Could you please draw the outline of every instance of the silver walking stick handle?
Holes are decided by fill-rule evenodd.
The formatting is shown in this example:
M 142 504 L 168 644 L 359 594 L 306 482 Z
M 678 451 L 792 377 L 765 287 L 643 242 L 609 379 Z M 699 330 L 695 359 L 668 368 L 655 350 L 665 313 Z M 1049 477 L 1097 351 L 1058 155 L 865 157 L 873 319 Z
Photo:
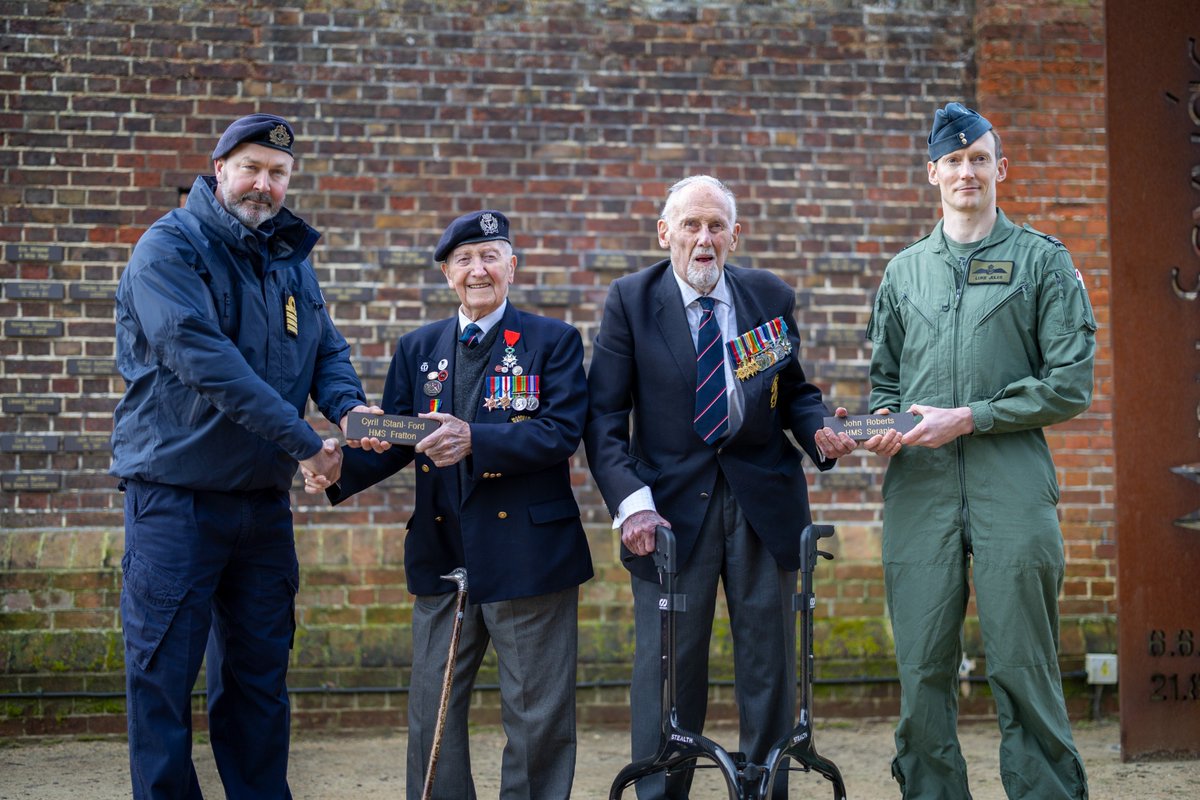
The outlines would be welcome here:
M 453 682 L 459 644 L 462 628 L 468 588 L 466 568 L 458 567 L 448 575 L 439 576 L 444 580 L 452 581 L 457 584 L 456 608 L 439 706 L 431 751 L 422 793 L 422 800 L 431 800 L 434 782 L 447 716 Z

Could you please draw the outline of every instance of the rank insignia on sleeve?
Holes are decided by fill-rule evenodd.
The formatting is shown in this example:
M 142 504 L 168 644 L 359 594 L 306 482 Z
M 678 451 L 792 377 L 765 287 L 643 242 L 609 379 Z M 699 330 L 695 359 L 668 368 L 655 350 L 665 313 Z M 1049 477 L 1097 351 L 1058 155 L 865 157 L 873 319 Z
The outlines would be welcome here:
M 289 295 L 286 301 L 285 308 L 285 328 L 288 334 L 294 338 L 298 336 L 298 320 L 296 304 L 294 296 Z
M 741 381 L 746 381 L 780 361 L 789 357 L 792 352 L 792 345 L 787 336 L 787 326 L 780 316 L 768 322 L 740 335 L 726 344 L 731 357 L 736 377 Z

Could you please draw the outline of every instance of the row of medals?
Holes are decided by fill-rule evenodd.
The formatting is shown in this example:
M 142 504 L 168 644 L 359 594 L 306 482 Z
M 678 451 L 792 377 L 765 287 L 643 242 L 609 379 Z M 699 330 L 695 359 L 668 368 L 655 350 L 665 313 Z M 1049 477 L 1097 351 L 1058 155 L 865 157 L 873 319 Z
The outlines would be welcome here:
M 738 379 L 744 381 L 765 370 L 790 354 L 791 350 L 791 344 L 789 340 L 783 339 L 778 339 L 771 342 L 768 347 L 741 361 L 737 364 L 735 372 Z
M 483 401 L 485 409 L 490 411 L 498 408 L 503 410 L 528 411 L 536 410 L 541 403 L 535 393 L 511 395 L 501 394 L 485 397 Z M 495 372 L 509 374 L 516 377 L 522 376 L 525 370 L 518 364 L 513 347 L 507 347 L 500 364 L 495 367 Z
M 535 410 L 541 405 L 536 394 L 512 396 L 505 395 L 485 398 L 483 402 L 488 411 L 498 408 L 506 410 L 510 408 L 517 411 Z M 429 397 L 436 397 L 441 393 L 448 376 L 447 369 L 448 359 L 441 359 L 437 365 L 438 369 L 424 373 L 427 380 L 423 387 L 424 394 Z M 525 372 L 519 364 L 512 347 L 506 348 L 506 352 L 500 364 L 496 365 L 495 371 L 499 373 L 510 373 L 514 376 L 520 376 Z M 429 367 L 428 363 L 423 363 L 421 367 L 423 371 Z

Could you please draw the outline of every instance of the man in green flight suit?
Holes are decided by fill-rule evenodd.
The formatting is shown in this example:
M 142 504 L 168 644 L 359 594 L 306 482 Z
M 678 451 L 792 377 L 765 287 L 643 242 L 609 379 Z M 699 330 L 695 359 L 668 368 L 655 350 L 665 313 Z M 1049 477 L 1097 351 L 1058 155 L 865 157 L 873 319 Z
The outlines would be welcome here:
M 1068 420 L 1088 408 L 1092 395 L 1095 322 L 1085 288 L 1064 245 L 1052 237 L 1013 223 L 997 208 L 997 188 L 1008 170 L 999 138 L 986 118 L 956 102 L 937 110 L 928 140 L 928 180 L 940 189 L 943 217 L 930 234 L 895 255 L 886 269 L 867 331 L 873 343 L 870 407 L 880 413 L 909 410 L 921 419 L 906 435 L 894 430 L 865 442 L 864 449 L 890 457 L 884 487 L 883 563 L 902 691 L 893 773 L 906 800 L 963 800 L 970 797 L 965 766 L 956 734 L 958 669 L 962 656 L 962 627 L 969 596 L 968 573 L 973 577 L 988 677 L 999 715 L 1001 777 L 1008 798 L 1085 800 L 1086 776 L 1070 731 L 1057 660 L 1058 596 L 1064 578 L 1064 550 L 1056 510 L 1059 490 L 1043 427 Z

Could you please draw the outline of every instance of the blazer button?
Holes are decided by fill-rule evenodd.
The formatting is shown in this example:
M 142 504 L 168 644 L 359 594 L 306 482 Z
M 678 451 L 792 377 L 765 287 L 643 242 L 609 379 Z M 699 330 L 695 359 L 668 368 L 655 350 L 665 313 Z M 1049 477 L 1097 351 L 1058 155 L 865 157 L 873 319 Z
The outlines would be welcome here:
M 499 519 L 506 519 L 508 516 L 507 512 L 504 511 L 500 511 L 497 515 Z
M 498 473 L 493 473 L 492 477 L 497 478 L 502 477 L 502 473 L 496 472 Z
M 435 518 L 435 522 L 440 523 L 444 522 L 444 516 L 436 516 Z
M 708 499 L 710 495 L 709 494 L 708 492 L 701 492 L 699 496 L 700 496 L 701 499 Z
M 430 472 L 430 467 L 426 464 L 422 464 L 421 468 L 422 472 L 426 473 Z

